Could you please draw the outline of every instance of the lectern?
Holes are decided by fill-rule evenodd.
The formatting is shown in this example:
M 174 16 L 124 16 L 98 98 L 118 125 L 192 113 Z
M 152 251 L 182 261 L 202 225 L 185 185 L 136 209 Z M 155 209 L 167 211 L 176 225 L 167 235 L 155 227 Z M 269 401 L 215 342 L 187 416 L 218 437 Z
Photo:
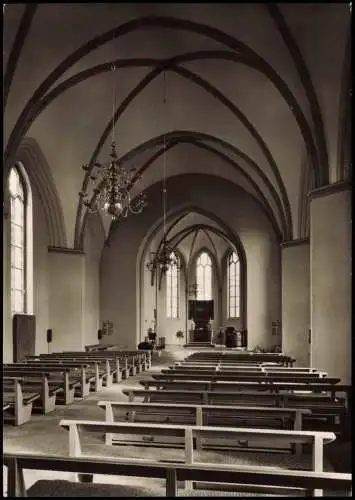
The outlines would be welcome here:
M 212 300 L 207 301 L 197 300 L 189 300 L 189 319 L 193 319 L 195 326 L 190 342 L 211 342 L 212 332 L 210 320 L 214 318 L 214 301 Z

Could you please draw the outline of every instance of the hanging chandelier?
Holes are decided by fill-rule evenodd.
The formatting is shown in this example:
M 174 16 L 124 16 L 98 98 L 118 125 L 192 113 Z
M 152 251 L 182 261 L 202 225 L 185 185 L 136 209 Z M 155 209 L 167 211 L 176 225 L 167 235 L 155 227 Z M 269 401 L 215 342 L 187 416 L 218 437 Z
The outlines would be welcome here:
M 179 271 L 181 268 L 181 264 L 179 260 L 178 260 L 174 251 L 174 248 L 169 245 L 166 239 L 166 235 L 164 235 L 161 245 L 161 248 L 156 252 L 151 252 L 151 260 L 147 263 L 147 267 L 150 272 L 158 268 L 163 274 L 171 267 L 175 266 Z
M 141 213 L 147 204 L 146 199 L 146 194 L 142 191 L 132 198 L 130 191 L 134 183 L 141 178 L 138 174 L 138 169 L 133 167 L 128 168 L 124 166 L 118 157 L 115 139 L 115 85 L 114 88 L 112 125 L 112 139 L 110 149 L 110 160 L 104 164 L 97 161 L 93 164 L 92 171 L 89 165 L 83 165 L 83 170 L 89 173 L 89 179 L 95 183 L 92 197 L 89 201 L 89 196 L 87 191 L 80 191 L 79 196 L 90 213 L 95 213 L 101 211 L 111 216 L 112 220 L 116 220 L 119 218 L 125 218 L 130 214 L 135 215 Z M 113 64 L 112 71 L 114 74 L 115 68 Z
M 197 283 L 193 283 L 188 289 L 188 294 L 191 296 L 195 297 L 195 300 L 197 297 L 199 288 Z
M 164 135 L 164 143 L 163 148 L 164 152 L 163 161 L 163 170 L 162 193 L 163 215 L 163 236 L 160 247 L 157 252 L 151 252 L 151 259 L 147 266 L 148 270 L 153 271 L 158 268 L 163 273 L 167 272 L 170 267 L 175 266 L 179 269 L 181 268 L 180 262 L 176 257 L 173 246 L 169 245 L 167 237 L 166 218 L 167 194 L 166 178 L 167 164 L 167 156 L 166 151 L 167 147 L 166 136 L 166 132 Z M 164 83 L 163 102 L 165 113 L 165 119 L 166 117 L 166 73 L 164 70 Z

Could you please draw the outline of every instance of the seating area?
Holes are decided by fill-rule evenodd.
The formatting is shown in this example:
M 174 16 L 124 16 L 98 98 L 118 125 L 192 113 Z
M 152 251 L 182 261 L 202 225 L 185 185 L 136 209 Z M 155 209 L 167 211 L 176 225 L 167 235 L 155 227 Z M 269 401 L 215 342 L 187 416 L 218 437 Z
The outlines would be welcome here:
M 149 352 L 135 351 L 122 351 L 118 350 L 108 351 L 99 349 L 82 352 L 65 352 L 49 354 L 41 354 L 37 356 L 27 356 L 24 361 L 10 364 L 3 364 L 3 414 L 4 422 L 16 425 L 22 425 L 31 419 L 32 412 L 39 412 L 45 414 L 54 411 L 57 405 L 69 405 L 74 402 L 74 397 L 83 399 L 89 395 L 90 391 L 95 392 L 136 374 L 149 369 L 151 365 L 151 356 Z
M 85 380 L 85 390 L 100 391 L 105 387 L 110 389 L 132 374 L 144 389 L 120 388 L 128 401 L 98 399 L 97 407 L 103 411 L 101 420 L 60 418 L 59 426 L 68 431 L 68 458 L 5 453 L 4 462 L 8 469 L 8 496 L 25 496 L 26 491 L 23 470 L 49 467 L 54 470 L 78 473 L 74 483 L 59 482 L 55 491 L 61 491 L 70 486 L 72 496 L 81 495 L 80 491 L 95 495 L 103 485 L 92 482 L 95 474 L 157 478 L 164 481 L 153 493 L 159 496 L 200 496 L 210 492 L 217 494 L 241 494 L 301 496 L 327 496 L 335 491 L 351 497 L 351 474 L 324 471 L 324 453 L 326 446 L 340 438 L 349 425 L 346 394 L 350 394 L 350 388 L 328 378 L 326 374 L 314 368 L 303 369 L 284 366 L 286 357 L 254 356 L 220 354 L 213 370 L 204 371 L 204 364 L 211 361 L 209 353 L 196 353 L 172 365 L 167 369 L 153 370 L 150 352 L 119 351 L 112 346 L 106 349 L 43 355 L 5 367 L 6 380 L 13 380 L 22 399 L 22 422 L 31 418 L 30 405 L 43 409 L 44 386 L 48 394 L 47 412 L 53 411 L 57 402 L 55 398 L 64 395 L 64 383 L 72 390 L 69 398 L 84 397 L 81 382 Z M 257 452 L 259 459 L 258 465 L 240 464 L 232 456 L 248 456 Z M 36 491 L 51 491 L 52 480 L 42 480 L 31 487 Z M 271 453 L 280 464 L 276 469 L 264 457 Z M 171 458 L 158 459 L 160 449 L 172 453 Z M 119 452 L 128 446 L 133 450 L 128 459 Z M 224 374 L 220 357 L 228 362 L 228 375 Z M 138 494 L 147 497 L 154 494 L 141 488 Z M 208 459 L 210 453 L 217 453 L 218 459 Z M 74 386 L 76 375 L 79 385 Z

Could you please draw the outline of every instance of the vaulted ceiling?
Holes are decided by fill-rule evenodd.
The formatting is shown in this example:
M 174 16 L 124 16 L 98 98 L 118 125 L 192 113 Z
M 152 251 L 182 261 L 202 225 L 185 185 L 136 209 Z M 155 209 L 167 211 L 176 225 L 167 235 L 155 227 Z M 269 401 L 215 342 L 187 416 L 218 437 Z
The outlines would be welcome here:
M 161 180 L 163 173 L 163 145 L 167 144 L 167 176 L 188 173 L 218 175 L 246 190 L 272 213 L 283 240 L 304 236 L 301 221 L 307 190 L 337 181 L 340 142 L 339 135 L 343 113 L 346 72 L 349 62 L 351 12 L 347 3 L 267 4 L 187 4 L 158 3 L 68 4 L 6 4 L 4 14 L 5 167 L 9 168 L 16 159 L 18 148 L 25 137 L 34 138 L 47 161 L 61 201 L 68 243 L 77 244 L 85 209 L 79 201 L 78 193 L 88 181 L 81 166 L 96 160 L 105 161 L 108 157 L 112 127 L 110 123 L 114 108 L 117 121 L 116 133 L 121 159 L 143 170 L 143 178 L 132 188 L 137 191 Z

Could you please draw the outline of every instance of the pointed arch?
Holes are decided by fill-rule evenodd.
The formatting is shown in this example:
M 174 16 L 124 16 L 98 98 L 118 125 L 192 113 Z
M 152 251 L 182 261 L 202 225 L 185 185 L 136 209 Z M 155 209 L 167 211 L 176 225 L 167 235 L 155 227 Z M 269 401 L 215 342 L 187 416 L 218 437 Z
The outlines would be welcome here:
M 40 198 L 43 203 L 43 208 L 49 233 L 49 245 L 56 247 L 67 247 L 67 239 L 62 208 L 59 197 L 51 172 L 50 167 L 39 145 L 35 139 L 27 137 L 22 142 L 16 154 L 16 164 L 21 163 L 29 180 L 33 189 L 36 189 Z

